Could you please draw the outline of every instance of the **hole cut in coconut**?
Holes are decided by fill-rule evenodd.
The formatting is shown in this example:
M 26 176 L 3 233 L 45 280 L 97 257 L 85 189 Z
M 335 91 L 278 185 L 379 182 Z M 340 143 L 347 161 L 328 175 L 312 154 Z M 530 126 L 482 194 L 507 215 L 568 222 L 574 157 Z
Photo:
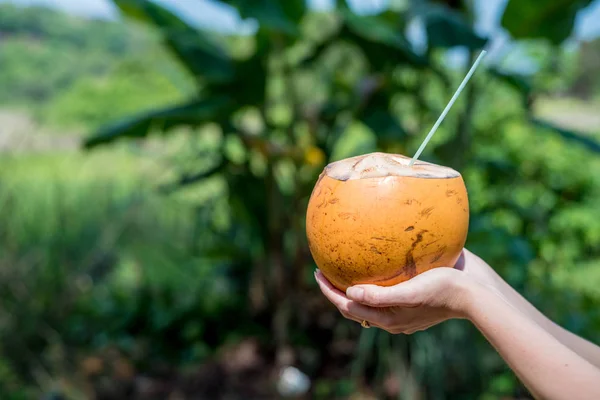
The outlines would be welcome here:
M 430 163 L 423 161 L 417 161 L 412 167 L 408 166 L 412 158 L 401 155 L 376 152 L 345 159 L 334 162 L 325 167 L 325 174 L 331 178 L 342 181 L 373 178 L 378 178 L 392 176 L 398 176 L 422 178 L 437 179 L 446 179 L 460 177 L 459 173 L 451 168 Z

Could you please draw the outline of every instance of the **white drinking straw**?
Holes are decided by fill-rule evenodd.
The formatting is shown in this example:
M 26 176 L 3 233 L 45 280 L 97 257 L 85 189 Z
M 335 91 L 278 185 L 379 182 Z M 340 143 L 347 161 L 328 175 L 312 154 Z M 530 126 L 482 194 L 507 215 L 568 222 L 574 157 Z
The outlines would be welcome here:
M 409 163 L 409 167 L 412 167 L 415 162 L 421 154 L 433 135 L 436 131 L 441 123 L 444 119 L 452 106 L 468 82 L 478 66 L 481 61 L 487 52 L 486 50 L 482 50 L 482 51 L 465 77 L 452 98 L 428 134 L 415 154 Z

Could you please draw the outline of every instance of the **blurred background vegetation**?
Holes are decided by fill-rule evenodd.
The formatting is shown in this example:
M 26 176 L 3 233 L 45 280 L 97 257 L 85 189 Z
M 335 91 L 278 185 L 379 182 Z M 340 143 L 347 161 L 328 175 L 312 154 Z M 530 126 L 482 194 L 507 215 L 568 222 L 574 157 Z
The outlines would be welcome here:
M 600 47 L 599 32 L 582 37 L 578 32 L 584 15 L 593 12 L 598 21 L 599 0 L 314 1 L 292 0 L 167 1 L 107 0 L 108 16 L 84 16 L 14 0 L 0 2 L 0 392 L 2 399 L 272 399 L 281 397 L 323 399 L 520 399 L 530 397 L 482 336 L 465 321 L 452 321 L 410 336 L 394 336 L 344 320 L 316 289 L 304 231 L 305 206 L 317 176 L 329 161 L 376 150 L 412 155 L 482 48 L 492 50 L 421 158 L 458 169 L 466 179 L 471 205 L 469 248 L 484 258 L 508 281 L 556 322 L 595 342 L 600 340 Z M 239 22 L 236 29 L 225 29 L 209 16 L 216 7 Z

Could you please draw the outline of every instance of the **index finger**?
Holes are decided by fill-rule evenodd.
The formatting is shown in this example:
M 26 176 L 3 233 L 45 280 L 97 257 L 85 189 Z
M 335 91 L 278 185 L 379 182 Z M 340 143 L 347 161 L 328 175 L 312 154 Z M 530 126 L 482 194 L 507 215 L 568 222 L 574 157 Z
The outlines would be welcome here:
M 315 273 L 315 277 L 322 291 L 326 297 L 336 305 L 340 304 L 344 304 L 349 301 L 345 293 L 334 287 L 331 283 L 318 269 Z
M 366 320 L 370 322 L 372 326 L 380 327 L 383 314 L 381 311 L 353 301 L 348 298 L 344 293 L 333 286 L 324 276 L 320 271 L 315 272 L 315 277 L 325 297 L 335 305 L 344 317 L 359 322 Z

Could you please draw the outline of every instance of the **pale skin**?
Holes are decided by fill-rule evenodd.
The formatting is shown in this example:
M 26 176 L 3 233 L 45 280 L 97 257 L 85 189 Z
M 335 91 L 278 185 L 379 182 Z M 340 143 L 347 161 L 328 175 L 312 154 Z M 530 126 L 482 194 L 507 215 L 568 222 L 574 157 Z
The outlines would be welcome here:
M 314 274 L 323 293 L 339 310 L 344 317 L 357 322 L 368 321 L 370 325 L 395 334 L 410 334 L 425 329 L 449 319 L 457 318 L 470 320 L 494 347 L 532 394 L 538 399 L 600 399 L 600 347 L 564 329 L 550 320 L 504 281 L 488 264 L 472 253 L 465 249 L 455 268 L 437 268 L 419 275 L 406 282 L 390 287 L 381 287 L 373 285 L 358 285 L 350 288 L 344 293 L 334 288 L 319 270 Z

